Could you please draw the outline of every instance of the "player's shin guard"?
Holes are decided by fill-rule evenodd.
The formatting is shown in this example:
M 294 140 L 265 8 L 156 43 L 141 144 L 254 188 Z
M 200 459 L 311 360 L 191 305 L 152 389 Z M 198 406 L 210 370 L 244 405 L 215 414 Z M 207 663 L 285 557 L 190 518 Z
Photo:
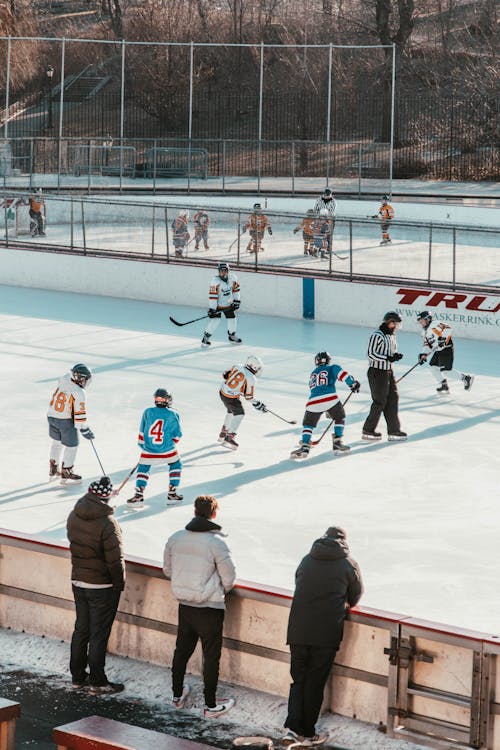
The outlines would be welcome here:
M 182 467 L 182 463 L 179 459 L 173 463 L 169 464 L 169 481 L 170 487 L 176 488 L 180 485 Z
M 136 488 L 144 491 L 148 483 L 149 479 L 150 469 L 150 465 L 139 464 L 137 468 L 136 479 Z
M 51 444 L 50 455 L 50 459 L 54 460 L 59 465 L 60 458 L 62 451 L 63 447 L 61 442 L 56 440 L 52 439 Z
M 231 433 L 235 433 L 237 432 L 242 420 L 243 420 L 244 414 L 238 414 L 236 415 L 232 415 L 230 426 L 228 427 L 228 431 Z
M 62 460 L 63 467 L 73 467 L 75 460 L 77 452 L 77 446 L 73 447 L 65 447 L 63 457 L 63 462 Z
M 212 335 L 219 325 L 221 319 L 220 317 L 218 318 L 210 318 L 205 328 L 206 333 Z
M 310 427 L 303 427 L 302 438 L 302 444 L 305 445 L 310 445 L 313 429 Z

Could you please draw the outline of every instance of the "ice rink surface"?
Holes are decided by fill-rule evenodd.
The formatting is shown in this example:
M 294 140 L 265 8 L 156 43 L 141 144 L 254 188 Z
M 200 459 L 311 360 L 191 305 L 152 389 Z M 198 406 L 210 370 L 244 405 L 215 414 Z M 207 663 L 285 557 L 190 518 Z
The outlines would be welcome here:
M 500 409 L 499 344 L 455 339 L 455 366 L 476 376 L 472 391 L 465 392 L 460 382 L 451 381 L 451 394 L 440 397 L 428 366 L 418 367 L 400 383 L 400 420 L 410 439 L 404 443 L 388 443 L 385 438 L 375 445 L 361 441 L 361 428 L 370 404 L 365 355 L 369 329 L 240 314 L 238 331 L 244 340 L 241 346 L 230 345 L 222 322 L 208 351 L 200 348 L 203 322 L 176 329 L 168 320 L 170 314 L 183 321 L 203 314 L 206 308 L 183 307 L 1 286 L 0 311 L 2 367 L 1 415 L 3 483 L 0 495 L 1 527 L 36 535 L 40 539 L 65 543 L 65 520 L 75 502 L 100 471 L 90 443 L 82 439 L 75 467 L 84 477 L 84 485 L 63 488 L 48 482 L 49 443 L 45 413 L 58 378 L 77 362 L 85 362 L 95 373 L 88 394 L 88 423 L 95 433 L 95 445 L 106 471 L 118 485 L 138 459 L 137 434 L 142 411 L 152 404 L 152 394 L 159 386 L 171 389 L 184 431 L 179 451 L 184 464 L 181 488 L 185 499 L 180 507 L 166 507 L 167 469 L 153 469 L 144 507 L 132 512 L 124 502 L 133 492 L 133 480 L 116 499 L 116 515 L 124 533 L 126 553 L 160 562 L 166 538 L 191 519 L 193 498 L 202 493 L 214 494 L 220 502 L 218 520 L 228 534 L 240 578 L 292 589 L 295 568 L 314 540 L 333 524 L 345 526 L 352 554 L 360 562 L 366 589 L 360 604 L 490 633 L 500 634 L 500 600 L 498 593 L 500 503 L 498 489 Z M 345 442 L 351 445 L 350 456 L 333 457 L 329 435 L 304 462 L 293 462 L 288 455 L 297 444 L 315 352 L 327 349 L 362 385 L 361 392 L 348 401 Z M 251 353 L 258 354 L 266 364 L 255 394 L 275 412 L 300 422 L 296 428 L 249 406 L 238 435 L 240 450 L 230 453 L 215 442 L 225 414 L 217 393 L 222 371 Z M 422 339 L 409 323 L 398 336 L 403 359 L 395 368 L 399 376 L 415 363 Z M 345 398 L 350 391 L 339 385 L 339 392 Z

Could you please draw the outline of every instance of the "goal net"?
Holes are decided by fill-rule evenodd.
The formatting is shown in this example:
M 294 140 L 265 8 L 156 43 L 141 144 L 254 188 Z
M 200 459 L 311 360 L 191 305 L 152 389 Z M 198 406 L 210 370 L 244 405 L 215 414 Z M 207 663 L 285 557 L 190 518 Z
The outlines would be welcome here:
M 78 176 L 92 174 L 90 175 L 113 176 L 120 175 L 124 176 L 135 177 L 136 169 L 136 149 L 132 147 L 113 146 L 86 144 L 75 145 L 69 144 L 68 149 L 68 172 Z
M 30 227 L 29 202 L 26 198 L 18 197 L 13 198 L 4 198 L 0 199 L 0 227 L 4 229 L 4 234 L 8 233 L 14 236 L 30 235 Z
M 144 175 L 146 178 L 177 177 L 197 177 L 203 179 L 207 179 L 208 167 L 208 150 L 200 148 L 151 148 L 145 150 L 144 167 Z

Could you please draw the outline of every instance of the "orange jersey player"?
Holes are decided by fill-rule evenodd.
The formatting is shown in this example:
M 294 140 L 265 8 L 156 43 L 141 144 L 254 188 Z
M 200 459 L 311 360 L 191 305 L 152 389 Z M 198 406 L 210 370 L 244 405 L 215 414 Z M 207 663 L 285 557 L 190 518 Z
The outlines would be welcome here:
M 253 210 L 243 228 L 243 233 L 248 229 L 251 238 L 247 247 L 247 252 L 252 253 L 256 253 L 264 250 L 262 242 L 266 228 L 269 235 L 272 235 L 272 228 L 268 217 L 264 214 L 262 212 L 260 203 L 254 203 Z
M 389 226 L 395 215 L 394 209 L 388 202 L 388 196 L 384 195 L 381 199 L 381 206 L 378 211 L 379 212 L 371 217 L 374 218 L 379 218 L 381 222 L 382 238 L 381 245 L 392 243 L 389 234 Z
M 208 231 L 210 224 L 210 218 L 207 211 L 204 209 L 200 209 L 194 213 L 193 221 L 195 232 L 195 250 L 199 250 L 199 245 L 201 241 L 203 241 L 204 247 L 207 251 L 209 249 L 208 240 Z
M 223 373 L 223 381 L 220 388 L 220 397 L 226 409 L 226 415 L 218 440 L 224 447 L 235 450 L 239 447 L 235 439 L 236 433 L 245 413 L 241 400 L 241 397 L 249 401 L 254 399 L 255 380 L 260 374 L 263 368 L 262 360 L 258 356 L 250 355 L 247 359 L 245 365 L 238 364 Z
M 313 209 L 309 209 L 306 216 L 302 220 L 300 224 L 293 230 L 294 235 L 302 229 L 302 236 L 304 244 L 304 255 L 313 254 L 313 239 L 314 231 L 315 213 Z

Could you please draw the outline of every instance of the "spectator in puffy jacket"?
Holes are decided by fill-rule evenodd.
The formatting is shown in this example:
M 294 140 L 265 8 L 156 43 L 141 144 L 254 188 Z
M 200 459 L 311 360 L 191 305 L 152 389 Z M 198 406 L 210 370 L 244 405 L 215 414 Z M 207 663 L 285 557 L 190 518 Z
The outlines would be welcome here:
M 173 534 L 165 545 L 163 569 L 165 576 L 171 580 L 172 593 L 179 602 L 178 617 L 178 631 L 172 669 L 173 706 L 183 709 L 189 690 L 184 681 L 187 664 L 200 638 L 203 652 L 203 674 L 205 703 L 204 714 L 205 718 L 214 718 L 228 711 L 234 704 L 234 699 L 216 700 L 225 606 L 225 595 L 233 588 L 236 578 L 235 568 L 220 526 L 214 522 L 218 507 L 217 501 L 211 496 L 197 496 L 194 505 L 195 516 L 185 528 Z
M 86 494 L 77 503 L 67 519 L 67 534 L 70 544 L 72 567 L 72 587 L 76 610 L 76 620 L 71 643 L 70 669 L 74 688 L 88 688 L 95 695 L 120 692 L 124 689 L 124 684 L 108 682 L 105 672 L 106 649 L 122 591 L 125 584 L 125 566 L 121 530 L 113 515 L 113 508 L 108 505 L 113 489 L 109 477 L 104 476 L 99 480 L 91 483 Z
M 284 744 L 304 741 L 308 744 L 320 744 L 326 741 L 326 735 L 316 734 L 316 724 L 322 705 L 324 688 L 331 670 L 335 656 L 343 637 L 343 624 L 349 607 L 353 607 L 360 599 L 362 592 L 361 574 L 357 563 L 350 557 L 345 531 L 338 527 L 330 527 L 323 536 L 314 542 L 310 551 L 302 560 L 296 572 L 296 586 L 289 618 L 287 638 L 291 653 L 291 675 L 293 683 L 290 687 Z

